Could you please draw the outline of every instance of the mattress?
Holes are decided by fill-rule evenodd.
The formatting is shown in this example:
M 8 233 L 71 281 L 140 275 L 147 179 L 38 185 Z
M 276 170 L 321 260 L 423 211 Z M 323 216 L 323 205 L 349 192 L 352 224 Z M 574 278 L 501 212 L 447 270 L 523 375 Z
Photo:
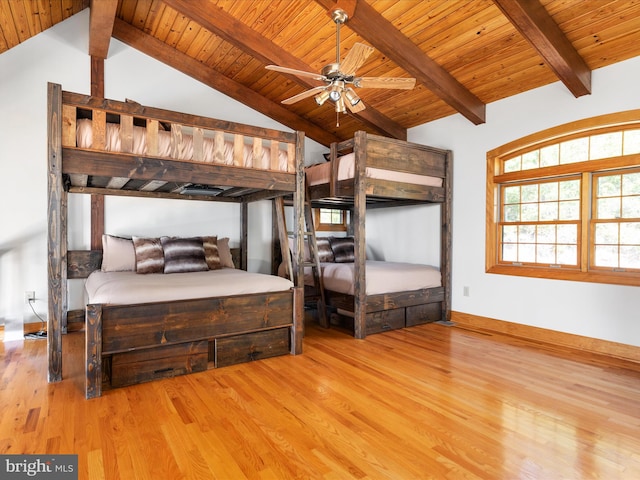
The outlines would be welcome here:
M 287 291 L 293 287 L 293 283 L 287 279 L 266 274 L 252 273 L 237 269 L 224 268 L 222 269 L 197 272 L 165 274 L 138 274 L 134 272 L 109 272 L 95 271 L 90 274 L 85 283 L 86 304 L 132 304 L 227 296 L 270 292 Z
M 205 137 L 203 143 L 203 162 L 233 165 L 234 147 L 232 142 L 226 141 L 220 150 L 221 154 L 215 155 L 215 142 L 213 138 Z M 243 155 L 243 168 L 271 169 L 271 155 L 270 148 L 263 148 L 261 158 L 253 158 L 253 146 L 245 143 Z M 76 130 L 76 144 L 78 148 L 92 149 L 93 134 L 92 121 L 88 119 L 78 119 Z M 105 151 L 112 152 L 121 152 L 120 124 L 106 123 Z M 133 147 L 131 153 L 138 155 L 147 155 L 146 128 L 133 126 Z M 173 148 L 170 131 L 158 131 L 158 157 L 173 158 Z M 193 160 L 193 136 L 183 133 L 180 146 L 177 150 L 177 158 L 183 160 Z M 288 171 L 288 152 L 280 148 L 278 158 L 278 171 Z
M 366 260 L 366 295 L 373 295 L 415 290 L 438 287 L 442 285 L 440 271 L 434 266 L 405 263 Z M 325 289 L 350 295 L 354 295 L 354 263 L 323 263 L 321 267 Z
M 366 168 L 365 172 L 366 178 L 382 179 L 399 182 L 426 186 L 441 187 L 443 183 L 443 178 L 374 168 Z M 331 162 L 324 163 L 313 165 L 305 169 L 307 182 L 311 186 L 330 182 L 331 166 Z M 355 171 L 355 154 L 352 153 L 338 158 L 338 180 L 354 179 Z

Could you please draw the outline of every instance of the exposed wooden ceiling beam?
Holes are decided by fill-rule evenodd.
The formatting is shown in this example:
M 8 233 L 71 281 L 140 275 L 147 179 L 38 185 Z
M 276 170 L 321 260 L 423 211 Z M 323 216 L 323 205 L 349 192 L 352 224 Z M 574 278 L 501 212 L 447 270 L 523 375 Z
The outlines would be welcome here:
M 348 19 L 346 26 L 366 40 L 375 48 L 381 52 L 413 76 L 418 81 L 476 125 L 485 122 L 486 107 L 484 103 L 462 85 L 448 72 L 421 51 L 411 40 L 406 37 L 372 7 L 363 0 L 357 0 L 354 16 Z M 335 0 L 316 0 L 317 3 L 327 10 L 335 9 L 338 5 Z
M 90 34 L 89 41 L 89 54 L 93 57 L 106 59 L 108 54 L 109 45 L 112 34 L 115 18 L 118 2 L 118 0 L 91 0 L 90 5 L 90 11 L 89 30 Z
M 538 0 L 492 0 L 495 4 L 529 43 L 536 49 L 548 65 L 572 93 L 576 97 L 591 93 L 591 71 L 584 60 L 570 42 L 553 19 Z
M 203 8 L 196 2 L 188 0 L 164 0 L 164 3 L 188 18 L 193 20 L 222 39 L 266 64 L 275 64 L 303 71 L 314 71 L 312 67 L 275 44 L 219 8 L 213 7 Z M 393 121 L 368 105 L 365 110 L 351 115 L 381 134 L 406 141 L 407 135 L 406 128 Z M 294 76 L 287 76 L 305 88 L 317 87 L 320 83 Z
M 205 66 L 200 62 L 184 54 L 153 37 L 117 18 L 113 30 L 113 36 L 128 45 L 217 90 L 246 105 L 295 130 L 302 130 L 310 138 L 324 145 L 341 140 L 317 125 L 295 114 L 277 103 L 271 101 L 244 86 Z

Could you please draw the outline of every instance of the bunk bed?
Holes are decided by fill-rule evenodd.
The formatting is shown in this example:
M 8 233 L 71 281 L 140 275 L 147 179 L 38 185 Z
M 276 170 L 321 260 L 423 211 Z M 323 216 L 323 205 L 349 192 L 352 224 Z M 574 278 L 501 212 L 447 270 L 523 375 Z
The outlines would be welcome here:
M 63 91 L 59 84 L 48 84 L 48 275 L 49 301 L 48 338 L 49 382 L 62 381 L 62 335 L 70 324 L 84 322 L 85 338 L 86 398 L 101 396 L 103 388 L 122 386 L 284 354 L 298 354 L 302 352 L 303 287 L 277 277 L 247 272 L 248 203 L 286 196 L 293 198 L 295 216 L 299 218 L 304 199 L 303 134 L 278 131 L 143 106 L 134 102 L 120 102 Z M 112 195 L 237 203 L 240 211 L 240 248 L 232 249 L 212 231 L 210 237 L 144 239 L 115 237 L 104 233 L 104 212 L 98 207 L 106 195 Z M 69 250 L 67 242 L 67 205 L 69 193 L 92 195 L 91 250 Z M 125 298 L 96 284 L 101 276 L 109 277 L 107 281 L 118 285 L 127 275 L 134 285 L 149 281 L 151 290 L 171 292 L 171 297 L 145 297 L 143 291 L 125 287 Z M 85 279 L 89 297 L 85 310 L 68 310 L 68 283 L 72 279 Z M 236 290 L 197 290 L 195 286 L 218 282 L 227 288 L 237 276 L 241 285 L 258 285 L 257 281 L 276 281 L 275 285 Z M 164 266 L 159 270 L 142 253 L 144 248 L 157 248 Z M 189 247 L 197 250 L 193 264 L 175 263 Z M 180 291 L 172 282 L 190 275 L 199 276 Z M 136 266 L 123 268 L 125 247 Z M 302 235 L 302 223 L 298 221 L 293 235 Z M 200 251 L 207 252 L 206 265 L 201 265 Z
M 451 255 L 452 155 L 450 151 L 378 136 L 359 131 L 349 140 L 332 144 L 327 162 L 305 168 L 308 200 L 314 208 L 346 209 L 351 212 L 350 233 L 353 237 L 352 260 L 348 258 L 339 264 L 328 263 L 321 266 L 327 307 L 331 312 L 332 321 L 353 329 L 355 338 L 364 338 L 369 334 L 435 321 L 448 321 L 450 317 L 451 293 Z M 435 273 L 433 268 L 426 267 L 418 275 L 427 282 L 420 287 L 412 286 L 385 289 L 383 285 L 391 285 L 390 276 L 409 277 L 404 268 L 415 271 L 416 265 L 390 264 L 391 272 L 383 270 L 385 262 L 374 262 L 366 259 L 365 220 L 367 208 L 381 208 L 425 203 L 440 205 L 440 263 Z M 382 289 L 373 286 L 373 275 L 382 275 Z M 338 268 L 340 272 L 337 282 L 334 276 Z M 345 267 L 350 281 L 345 279 Z

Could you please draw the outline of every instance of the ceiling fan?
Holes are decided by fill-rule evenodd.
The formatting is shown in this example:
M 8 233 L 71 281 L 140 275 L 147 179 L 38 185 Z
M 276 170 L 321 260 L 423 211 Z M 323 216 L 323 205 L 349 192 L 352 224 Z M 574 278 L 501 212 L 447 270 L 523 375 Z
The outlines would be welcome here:
M 411 89 L 415 86 L 416 78 L 368 77 L 356 77 L 356 70 L 363 64 L 374 49 L 367 45 L 357 42 L 340 63 L 340 28 L 348 19 L 347 13 L 341 9 L 334 9 L 331 15 L 336 25 L 336 62 L 325 66 L 319 74 L 273 65 L 266 66 L 267 69 L 325 82 L 325 85 L 312 88 L 282 101 L 283 104 L 291 104 L 314 95 L 317 105 L 323 105 L 328 99 L 335 104 L 335 110 L 337 114 L 346 112 L 347 108 L 354 113 L 364 110 L 365 106 L 353 88 L 377 88 L 400 89 Z

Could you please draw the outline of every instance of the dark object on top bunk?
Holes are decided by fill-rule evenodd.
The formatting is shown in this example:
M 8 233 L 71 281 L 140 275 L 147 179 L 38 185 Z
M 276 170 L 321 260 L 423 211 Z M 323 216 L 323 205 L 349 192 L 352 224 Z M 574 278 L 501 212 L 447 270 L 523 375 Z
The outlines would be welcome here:
M 452 240 L 451 218 L 452 196 L 452 152 L 413 143 L 359 132 L 352 139 L 331 145 L 329 162 L 311 166 L 306 169 L 307 191 L 313 207 L 338 208 L 351 210 L 349 232 L 354 238 L 354 276 L 353 295 L 325 289 L 328 306 L 333 313 L 330 318 L 352 330 L 356 338 L 364 338 L 369 334 L 436 321 L 449 321 L 451 308 L 451 254 Z M 440 206 L 440 262 L 441 286 L 417 290 L 370 295 L 366 293 L 366 271 L 365 214 L 367 208 L 391 207 L 417 204 L 435 204 Z

